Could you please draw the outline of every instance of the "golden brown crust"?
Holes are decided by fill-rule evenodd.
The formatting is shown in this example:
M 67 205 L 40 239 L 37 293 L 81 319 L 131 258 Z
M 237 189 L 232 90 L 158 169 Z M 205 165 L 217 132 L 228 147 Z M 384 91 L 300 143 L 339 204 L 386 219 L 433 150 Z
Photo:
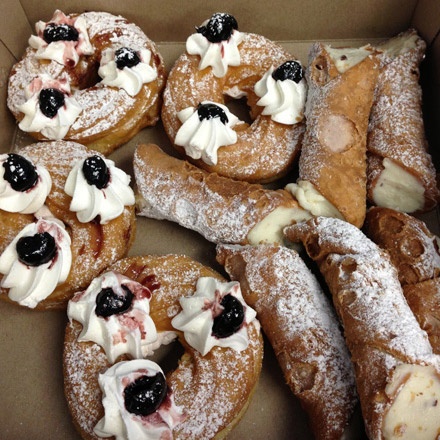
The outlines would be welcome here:
M 178 58 L 170 72 L 164 92 L 164 103 L 162 109 L 162 121 L 168 136 L 173 144 L 177 132 L 182 124 L 176 113 L 188 107 L 196 107 L 200 102 L 209 101 L 224 104 L 226 92 L 237 88 L 245 94 L 253 121 L 250 125 L 243 122 L 234 127 L 239 138 L 235 144 L 222 147 L 218 150 L 218 164 L 209 166 L 202 160 L 187 159 L 205 170 L 236 179 L 260 183 L 272 181 L 286 174 L 291 168 L 300 148 L 304 130 L 303 121 L 293 125 L 286 125 L 272 121 L 270 116 L 260 115 L 263 108 L 256 105 L 258 98 L 254 91 L 254 86 L 271 66 L 277 67 L 286 61 L 296 59 L 277 44 L 259 35 L 247 33 L 242 33 L 244 40 L 238 46 L 242 63 L 238 66 L 229 66 L 225 77 L 221 78 L 214 76 L 210 67 L 199 71 L 200 56 L 185 53 Z M 184 148 L 174 145 L 181 154 L 185 155 Z M 188 88 L 181 84 L 191 84 Z
M 329 202 L 333 204 L 348 222 L 360 227 L 364 220 L 366 209 L 366 139 L 369 114 L 373 98 L 373 93 L 378 71 L 378 60 L 374 53 L 343 73 L 338 72 L 325 46 L 320 43 L 315 43 L 310 51 L 307 78 L 309 87 L 306 114 L 306 131 L 301 152 L 299 166 L 299 180 L 310 182 Z
M 66 72 L 71 82 L 73 95 L 83 110 L 63 139 L 80 143 L 103 154 L 107 155 L 129 140 L 144 127 L 154 125 L 159 120 L 162 101 L 162 93 L 166 80 L 166 73 L 163 59 L 156 46 L 136 25 L 121 17 L 102 12 L 88 12 L 81 14 L 72 14 L 72 16 L 80 15 L 86 19 L 90 41 L 94 49 L 94 54 L 82 57 L 76 67 L 47 67 L 50 63 L 46 60 L 39 61 L 35 57 L 35 50 L 28 48 L 20 61 L 13 66 L 9 79 L 8 92 L 8 106 L 19 123 L 25 115 L 18 109 L 18 105 L 25 102 L 24 87 L 34 79 L 38 74 L 47 73 L 57 79 Z M 144 84 L 138 94 L 132 98 L 125 91 L 110 87 L 103 88 L 97 85 L 97 73 L 102 51 L 114 44 L 129 45 L 131 39 L 151 51 L 150 65 L 157 70 L 157 77 L 154 81 Z M 48 140 L 45 136 L 38 132 L 28 133 L 38 140 Z M 106 94 L 101 93 L 106 89 Z
M 134 170 L 138 193 L 138 214 L 159 219 L 171 220 L 200 233 L 209 241 L 217 243 L 221 242 L 247 244 L 249 231 L 260 221 L 277 207 L 295 208 L 299 205 L 286 190 L 269 190 L 260 185 L 235 180 L 202 170 L 187 162 L 167 155 L 156 144 L 138 145 L 134 157 Z
M 19 152 L 32 160 L 34 164 L 44 166 L 50 173 L 52 180 L 52 189 L 46 200 L 46 205 L 55 217 L 63 221 L 71 238 L 72 264 L 69 275 L 65 282 L 59 284 L 53 293 L 37 305 L 35 309 L 54 309 L 65 308 L 68 301 L 75 291 L 83 289 L 90 284 L 91 280 L 108 266 L 126 255 L 134 239 L 136 228 L 134 206 L 126 206 L 123 213 L 118 217 L 106 224 L 102 225 L 94 221 L 86 223 L 79 222 L 75 213 L 69 210 L 71 198 L 64 191 L 65 182 L 74 163 L 78 160 L 86 158 L 94 153 L 82 145 L 72 142 L 56 141 L 36 143 L 24 148 Z M 2 221 L 2 232 L 0 236 L 0 251 L 2 252 L 24 225 L 34 221 L 33 215 L 29 215 L 1 212 L 0 217 Z M 1 289 L 0 299 L 10 301 L 7 295 L 7 289 Z
M 223 265 L 231 278 L 240 282 L 243 296 L 248 304 L 256 310 L 264 332 L 272 346 L 287 383 L 308 415 L 311 429 L 316 439 L 339 440 L 348 424 L 357 401 L 354 373 L 349 354 L 339 327 L 339 323 L 331 306 L 315 278 L 295 251 L 287 248 L 273 245 L 249 246 L 217 245 L 217 259 Z
M 248 329 L 250 333 L 250 346 L 240 353 L 228 348 L 215 347 L 204 357 L 186 344 L 182 334 L 177 332 L 179 340 L 186 351 L 175 370 L 167 374 L 167 382 L 173 391 L 176 404 L 183 407 L 188 414 L 187 419 L 173 430 L 173 439 L 199 439 L 222 438 L 238 422 L 246 407 L 257 382 L 261 369 L 263 342 L 258 326 L 250 325 Z M 209 276 L 224 280 L 218 273 L 185 256 L 177 255 L 165 255 L 163 256 L 143 256 L 127 258 L 119 261 L 110 268 L 131 278 L 150 288 L 152 295 L 150 302 L 150 313 L 158 331 L 177 331 L 171 327 L 171 320 L 180 310 L 179 297 L 193 295 L 198 277 Z M 64 373 L 66 398 L 76 426 L 84 439 L 96 439 L 93 428 L 103 413 L 101 394 L 97 380 L 98 373 L 107 369 L 109 365 L 103 350 L 95 343 L 80 343 L 76 340 L 82 326 L 74 321 L 67 325 L 64 350 Z M 236 381 L 240 378 L 238 388 Z

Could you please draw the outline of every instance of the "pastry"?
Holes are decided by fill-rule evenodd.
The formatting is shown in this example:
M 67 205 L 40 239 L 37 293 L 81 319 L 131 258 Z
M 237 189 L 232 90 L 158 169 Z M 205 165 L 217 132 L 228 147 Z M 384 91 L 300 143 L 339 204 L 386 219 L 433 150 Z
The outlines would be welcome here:
M 335 312 L 314 275 L 310 271 L 296 251 L 275 245 L 244 246 L 234 245 L 217 245 L 217 259 L 225 268 L 231 279 L 239 281 L 242 288 L 243 296 L 248 304 L 255 309 L 263 330 L 273 348 L 287 383 L 308 415 L 310 427 L 316 439 L 340 439 L 352 416 L 357 400 L 354 373 L 349 354 L 344 341 Z
M 366 209 L 366 142 L 368 122 L 378 70 L 378 60 L 375 50 L 369 46 L 358 48 L 335 48 L 319 43 L 314 43 L 310 51 L 306 76 L 309 89 L 305 115 L 306 119 L 306 129 L 299 162 L 299 177 L 296 183 L 289 184 L 286 188 L 292 191 L 301 206 L 316 216 L 320 215 L 340 218 L 360 227 L 364 220 Z
M 430 231 L 425 223 L 409 214 L 383 207 L 372 207 L 367 213 L 364 229 L 366 233 L 375 243 L 388 252 L 392 262 L 396 267 L 406 300 L 421 326 L 428 334 L 434 352 L 440 354 L 440 313 L 440 258 L 438 237 Z
M 129 185 L 130 177 L 115 166 L 113 162 L 77 143 L 62 141 L 52 141 L 33 144 L 23 148 L 17 153 L 0 155 L 0 185 L 3 189 L 0 194 L 0 219 L 2 226 L 0 230 L 0 248 L 1 298 L 27 307 L 40 309 L 55 308 L 64 308 L 74 292 L 87 286 L 95 276 L 115 261 L 125 256 L 134 239 L 135 229 L 134 192 Z M 4 210 L 4 204 L 15 210 L 11 212 Z M 67 194 L 65 187 L 67 179 L 70 183 L 67 190 L 73 197 Z M 35 198 L 29 198 L 35 192 Z
M 165 83 L 164 63 L 154 43 L 144 34 L 140 28 L 122 17 L 103 12 L 89 12 L 67 15 L 57 10 L 49 22 L 38 21 L 36 25 L 36 35 L 30 36 L 29 45 L 20 61 L 13 66 L 9 77 L 7 105 L 18 121 L 19 128 L 40 140 L 68 140 L 78 142 L 106 155 L 130 139 L 143 127 L 155 124 L 159 117 L 162 90 Z
M 355 369 L 357 387 L 367 434 L 370 440 L 395 439 L 421 439 L 436 438 L 440 429 L 440 409 L 438 402 L 440 395 L 440 368 L 439 357 L 434 354 L 426 333 L 421 328 L 406 301 L 396 271 L 387 253 L 366 237 L 359 229 L 345 221 L 333 218 L 317 217 L 306 222 L 288 227 L 285 231 L 291 241 L 302 241 L 308 254 L 317 264 L 331 292 L 334 304 L 343 326 L 347 345 L 351 353 Z
M 201 439 L 222 438 L 233 428 L 245 411 L 260 374 L 263 345 L 259 324 L 252 309 L 243 302 L 238 283 L 228 282 L 216 272 L 185 256 L 177 255 L 142 256 L 123 259 L 111 266 L 100 282 L 86 292 L 78 292 L 68 305 L 69 322 L 66 328 L 63 360 L 66 398 L 75 424 L 84 439 L 95 439 L 115 435 L 120 439 L 126 438 L 127 432 L 138 433 L 136 437 L 160 433 L 167 438 L 194 438 Z M 119 406 L 114 404 L 120 397 L 113 390 L 122 390 L 140 375 L 131 372 L 133 363 L 136 371 L 145 369 L 162 384 L 159 395 L 166 396 L 164 401 L 154 398 L 156 404 L 151 413 L 131 411 L 132 405 L 136 409 L 136 399 L 129 399 L 131 403 Z M 167 392 L 163 391 L 163 376 L 158 366 L 142 364 L 146 360 L 138 355 L 147 355 L 161 344 L 169 343 L 177 337 L 185 351 L 176 369 L 166 374 Z M 121 349 L 112 350 L 113 342 L 119 340 L 111 335 L 126 335 Z M 104 350 L 99 341 L 108 341 Z M 149 326 L 145 322 L 154 323 L 155 330 Z M 111 362 L 106 353 L 113 355 Z
M 426 44 L 414 29 L 410 29 L 379 45 L 381 65 L 370 116 L 367 142 L 368 158 L 368 198 L 373 205 L 386 207 L 410 213 L 420 211 L 428 211 L 436 205 L 440 196 L 436 181 L 436 172 L 428 149 L 422 111 L 422 90 L 419 83 L 420 75 L 419 67 L 425 55 Z
M 282 241 L 282 227 L 289 224 L 296 219 L 304 218 L 305 213 L 287 191 L 266 189 L 260 185 L 235 180 L 202 170 L 186 161 L 168 155 L 155 144 L 138 145 L 134 155 L 134 172 L 137 189 L 137 211 L 138 215 L 159 219 L 166 219 L 198 232 L 208 240 L 215 243 L 225 242 L 239 244 Z
M 279 45 L 260 35 L 238 31 L 237 20 L 227 13 L 215 13 L 187 39 L 185 53 L 178 58 L 170 72 L 164 92 L 164 101 L 162 109 L 162 119 L 165 130 L 173 145 L 189 160 L 204 169 L 230 178 L 260 183 L 272 181 L 284 175 L 290 170 L 299 151 L 304 130 L 303 113 L 306 95 L 306 87 L 301 63 Z M 241 120 L 225 106 L 225 97 L 236 99 L 245 98 L 250 109 L 251 124 Z

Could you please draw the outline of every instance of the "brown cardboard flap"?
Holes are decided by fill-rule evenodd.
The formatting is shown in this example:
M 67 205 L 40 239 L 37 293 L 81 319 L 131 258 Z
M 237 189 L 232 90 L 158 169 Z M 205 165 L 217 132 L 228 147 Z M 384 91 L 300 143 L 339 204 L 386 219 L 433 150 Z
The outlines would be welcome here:
M 437 0 L 419 0 L 415 9 L 411 25 L 418 29 L 424 39 L 429 43 L 431 43 L 440 30 L 440 2 Z

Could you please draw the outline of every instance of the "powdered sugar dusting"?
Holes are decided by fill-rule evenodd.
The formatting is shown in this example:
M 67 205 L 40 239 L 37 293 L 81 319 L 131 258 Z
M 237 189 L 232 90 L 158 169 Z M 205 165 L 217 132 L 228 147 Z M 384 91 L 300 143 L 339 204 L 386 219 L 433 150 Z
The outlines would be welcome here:
M 316 279 L 296 252 L 287 248 L 268 245 L 242 247 L 238 246 L 218 245 L 217 250 L 218 254 L 231 278 L 241 282 L 244 299 L 256 310 L 264 331 L 270 340 L 287 380 L 293 391 L 309 410 L 309 416 L 315 426 L 315 434 L 321 429 L 331 438 L 336 438 L 341 436 L 351 416 L 357 400 L 354 381 L 354 373 L 349 355 L 334 311 Z M 308 364 L 317 369 L 311 387 L 305 393 L 297 379 L 298 365 Z M 307 404 L 315 400 L 321 403 L 315 407 Z M 241 261 L 235 265 L 233 259 L 238 257 Z

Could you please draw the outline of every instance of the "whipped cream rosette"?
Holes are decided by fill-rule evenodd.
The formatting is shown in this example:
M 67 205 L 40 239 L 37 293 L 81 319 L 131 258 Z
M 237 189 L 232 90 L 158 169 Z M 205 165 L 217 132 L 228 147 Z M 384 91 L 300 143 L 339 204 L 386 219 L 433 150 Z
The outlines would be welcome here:
M 32 162 L 23 156 L 14 153 L 0 155 L 0 209 L 9 212 L 28 214 L 35 213 L 43 206 L 52 186 L 52 180 L 47 169 L 39 165 L 35 166 Z
M 193 159 L 201 159 L 209 165 L 213 165 L 217 164 L 217 152 L 220 147 L 230 145 L 237 142 L 237 134 L 233 129 L 239 120 L 235 115 L 233 115 L 225 105 L 208 101 L 204 101 L 197 107 L 189 107 L 178 112 L 178 117 L 182 123 L 175 137 L 175 144 L 184 147 L 186 154 Z
M 73 319 L 81 323 L 83 327 L 77 341 L 91 341 L 101 346 L 104 350 L 110 362 L 114 362 L 120 355 L 129 354 L 135 358 L 141 358 L 151 353 L 151 350 L 155 348 L 154 344 L 158 339 L 155 325 L 150 316 L 150 310 L 149 301 L 152 293 L 148 288 L 118 273 L 110 271 L 94 279 L 88 288 L 84 292 L 79 292 L 69 301 L 67 312 L 69 319 Z
M 93 47 L 89 40 L 85 18 L 81 16 L 72 18 L 67 16 L 59 10 L 56 10 L 50 22 L 38 21 L 35 26 L 37 35 L 32 35 L 29 39 L 29 45 L 36 50 L 36 58 L 54 60 L 60 64 L 72 67 L 76 66 L 81 55 L 90 55 L 94 53 Z
M 11 300 L 30 308 L 35 308 L 39 302 L 48 297 L 58 285 L 66 280 L 70 271 L 72 259 L 70 237 L 61 221 L 53 217 L 39 217 L 36 213 L 37 221 L 26 226 L 22 230 L 6 248 L 0 257 L 0 271 L 4 276 L 0 284 L 2 288 L 9 289 L 8 295 Z
M 242 35 L 238 30 L 238 26 L 234 17 L 225 13 L 215 13 L 210 19 L 205 21 L 201 26 L 197 28 L 197 32 L 188 37 L 186 43 L 186 49 L 189 54 L 194 55 L 199 55 L 201 58 L 198 69 L 202 70 L 211 65 L 213 73 L 216 77 L 224 77 L 229 66 L 236 66 L 240 65 L 240 54 L 237 46 L 242 42 Z
M 151 51 L 144 48 L 138 51 L 127 47 L 122 47 L 118 49 L 111 47 L 103 51 L 98 74 L 102 79 L 101 84 L 121 88 L 125 90 L 130 96 L 136 96 L 139 92 L 144 84 L 154 81 L 157 77 L 157 70 L 150 65 Z
M 180 304 L 183 310 L 172 319 L 172 327 L 184 332 L 184 337 L 187 342 L 204 356 L 215 346 L 230 347 L 237 351 L 241 351 L 247 348 L 249 344 L 249 339 L 246 327 L 256 318 L 256 312 L 246 304 L 242 296 L 239 282 L 221 282 L 211 277 L 202 277 L 197 281 L 196 290 L 193 296 L 180 298 Z
M 272 120 L 283 124 L 290 125 L 300 122 L 304 117 L 304 112 L 307 90 L 306 82 L 303 76 L 303 71 L 300 63 L 296 61 L 287 61 L 277 68 L 271 67 L 255 85 L 254 90 L 259 99 L 257 105 L 264 107 L 262 114 L 271 116 Z
M 95 434 L 101 437 L 114 437 L 118 440 L 155 440 L 172 438 L 172 429 L 186 418 L 182 409 L 175 405 L 172 392 L 167 385 L 163 371 L 157 364 L 144 358 L 116 363 L 104 373 L 99 375 L 99 384 L 103 394 L 104 417 L 98 422 L 94 429 Z
M 115 165 L 114 161 L 100 157 L 99 155 L 94 155 L 85 159 L 78 161 L 73 167 L 67 178 L 65 185 L 65 192 L 72 197 L 70 205 L 70 210 L 77 213 L 77 217 L 80 222 L 86 223 L 94 219 L 99 216 L 100 223 L 105 224 L 121 215 L 125 206 L 132 206 L 135 202 L 134 192 L 129 185 L 131 179 L 129 175 Z
M 25 115 L 19 124 L 19 128 L 26 132 L 37 132 L 52 140 L 59 140 L 63 138 L 82 111 L 82 108 L 76 100 L 71 94 L 70 84 L 66 75 L 61 76 L 57 79 L 52 78 L 46 74 L 41 74 L 35 78 L 25 87 L 25 102 L 16 108 Z

